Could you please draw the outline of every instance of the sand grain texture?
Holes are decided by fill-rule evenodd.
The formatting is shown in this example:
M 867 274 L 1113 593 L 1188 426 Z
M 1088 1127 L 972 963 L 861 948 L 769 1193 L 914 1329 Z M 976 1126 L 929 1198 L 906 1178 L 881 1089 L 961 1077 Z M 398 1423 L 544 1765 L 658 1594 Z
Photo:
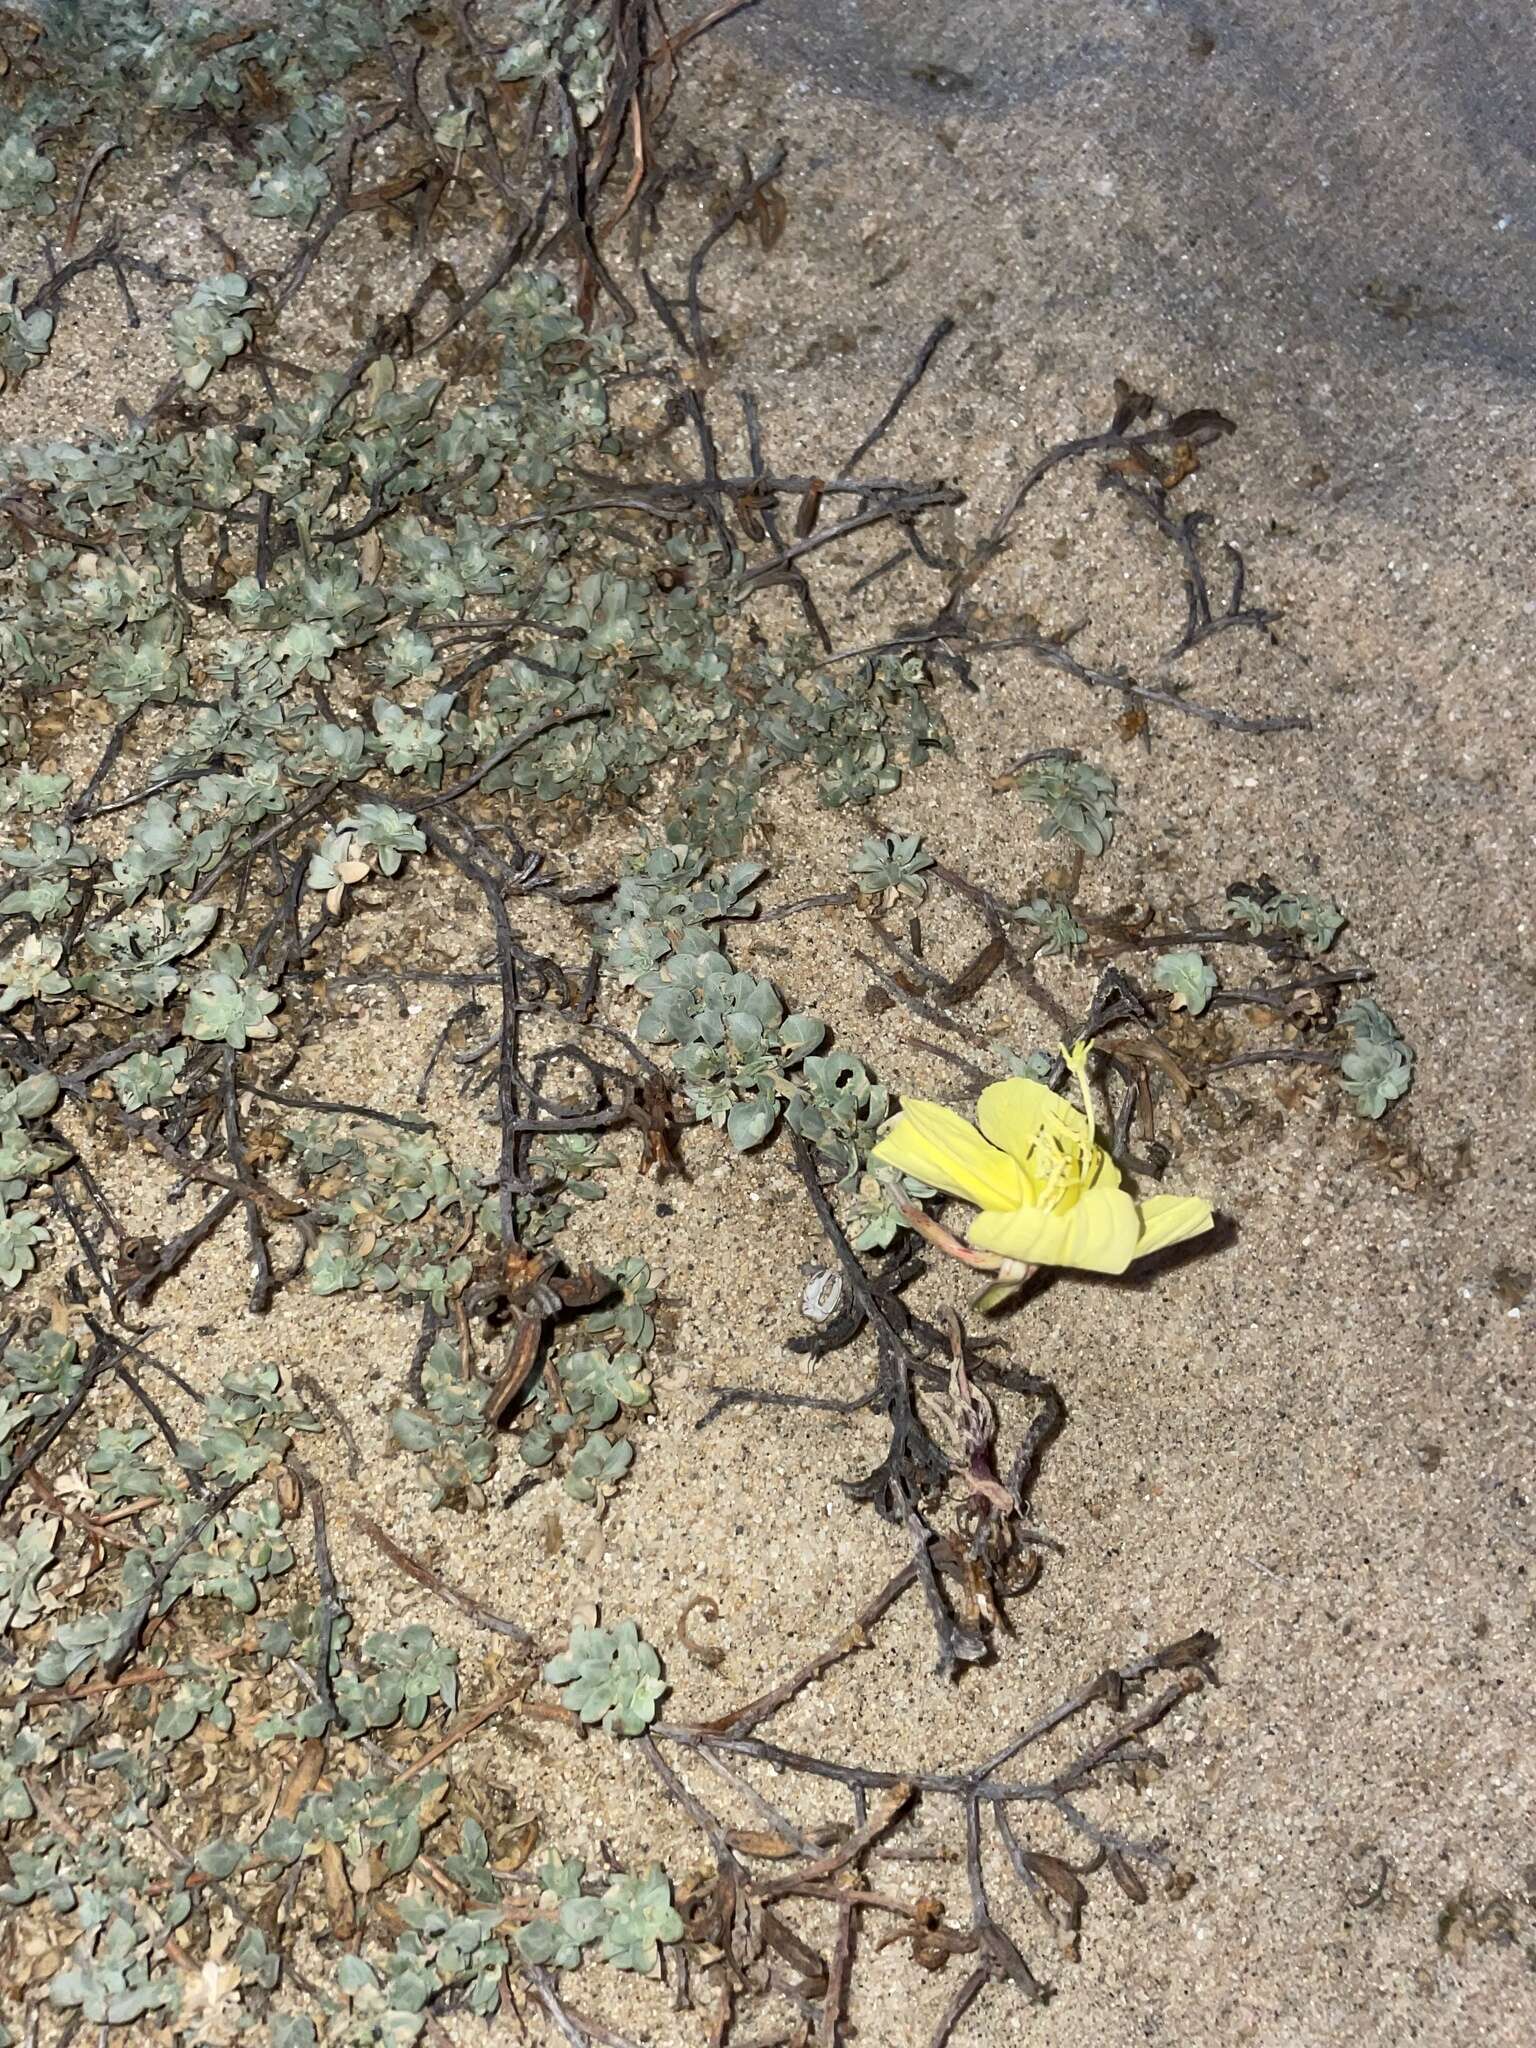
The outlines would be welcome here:
M 868 1762 L 954 1767 L 1105 1664 L 1205 1625 L 1222 1636 L 1222 1684 L 1163 1730 L 1169 1774 L 1118 1816 L 1166 1835 L 1193 1887 L 1137 1911 L 1103 1884 L 1075 1967 L 1037 1951 L 1058 1996 L 1038 2013 L 990 1992 L 957 2038 L 981 2048 L 1077 2044 L 1524 2044 L 1536 2033 L 1530 1305 L 1519 1298 L 1533 1243 L 1531 509 L 1536 432 L 1536 181 L 1521 9 L 1502 3 L 1450 23 L 1432 6 L 1110 5 L 802 3 L 765 7 L 701 52 L 683 103 L 706 159 L 787 139 L 789 227 L 774 250 L 723 243 L 705 294 L 726 360 L 719 391 L 753 385 L 778 463 L 815 465 L 854 445 L 940 314 L 958 329 L 884 447 L 892 473 L 953 475 L 985 517 L 1048 442 L 1102 423 L 1116 372 L 1177 403 L 1221 406 L 1241 427 L 1186 490 L 1248 554 L 1254 599 L 1283 610 L 1277 644 L 1234 634 L 1195 657 L 1205 701 L 1310 714 L 1313 732 L 1254 738 L 1160 715 L 1150 751 L 1117 736 L 1111 710 L 1071 680 L 1002 659 L 945 700 L 957 747 L 878 808 L 968 872 L 1018 896 L 1050 858 L 1017 800 L 987 796 L 987 776 L 1031 746 L 1080 745 L 1119 777 L 1124 820 L 1091 884 L 1096 902 L 1206 903 L 1259 867 L 1339 895 L 1419 1062 L 1398 1131 L 1423 1164 L 1396 1174 L 1317 1100 L 1283 1110 L 1263 1069 L 1233 1091 L 1254 1115 L 1190 1115 L 1171 1184 L 1207 1194 L 1236 1225 L 1229 1244 L 1128 1285 L 1064 1281 L 1000 1326 L 1018 1360 L 1059 1380 L 1072 1411 L 1035 1498 L 1040 1523 L 1062 1544 L 992 1669 L 942 1685 L 915 1604 L 776 1731 Z M 863 1352 L 815 1365 L 786 1353 L 815 1229 L 783 1151 L 740 1163 L 700 1133 L 686 1184 L 618 1177 L 579 1235 L 591 1257 L 643 1252 L 663 1276 L 675 1323 L 633 1474 L 603 1526 L 564 1500 L 552 1557 L 542 1492 L 483 1520 L 428 1514 L 391 1461 L 348 1481 L 335 1440 L 313 1453 L 333 1495 L 332 1548 L 364 1630 L 422 1615 L 475 1666 L 490 1640 L 385 1571 L 348 1514 L 366 1510 L 470 1593 L 555 1640 L 578 1598 L 638 1617 L 667 1656 L 676 1719 L 721 1712 L 809 1653 L 897 1566 L 896 1538 L 839 1491 L 881 1448 L 871 1423 L 740 1410 L 697 1432 L 715 1383 L 840 1392 L 858 1384 Z M 409 1357 L 405 1323 L 382 1309 L 291 1294 L 253 1324 L 234 1240 L 162 1291 L 160 1344 L 208 1372 L 265 1357 L 320 1377 L 372 1455 Z M 1149 666 L 1180 623 L 1178 581 L 1117 505 L 1080 478 L 1042 490 L 979 600 L 1090 623 L 1082 646 Z M 466 1746 L 487 1798 L 542 1810 L 551 1843 L 686 1869 L 698 1850 L 631 1750 L 509 1732 Z M 954 1075 L 909 1045 L 909 1019 L 868 1016 L 847 913 L 740 932 L 736 955 L 833 1020 L 895 1086 L 951 1092 Z M 304 1084 L 405 1111 L 447 1004 L 400 1020 L 383 996 L 347 1006 Z M 774 901 L 833 886 L 869 822 L 783 790 L 764 818 Z M 920 2048 L 954 1988 L 866 1944 L 851 2015 L 870 2048 Z M 78 344 L 80 296 L 26 402 L 66 432 L 103 366 Z M 702 2021 L 604 1975 L 603 2004 L 660 2048 L 702 2039 Z M 830 549 L 820 585 L 843 645 L 888 626 L 885 599 L 837 602 L 859 569 Z M 720 1603 L 718 1672 L 692 1666 L 672 1627 L 696 1590 Z M 1048 1035 L 1000 986 L 975 1011 L 1024 1047 Z M 977 936 L 957 918 L 931 929 L 934 956 L 960 965 Z M 447 962 L 483 942 L 469 924 L 424 936 Z M 345 316 L 346 279 L 316 285 L 315 321 Z M 964 1913 L 962 1873 L 931 1880 Z

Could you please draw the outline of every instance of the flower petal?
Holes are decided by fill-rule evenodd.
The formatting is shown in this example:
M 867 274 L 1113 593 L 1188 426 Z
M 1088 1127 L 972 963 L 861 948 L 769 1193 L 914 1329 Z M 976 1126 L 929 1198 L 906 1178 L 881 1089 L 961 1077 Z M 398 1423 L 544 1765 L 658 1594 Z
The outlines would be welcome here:
M 1016 1160 L 1027 1173 L 1031 1171 L 1031 1152 L 1045 1132 L 1070 1146 L 1087 1145 L 1090 1137 L 1088 1122 L 1078 1107 L 1039 1082 L 1023 1077 L 1014 1077 L 992 1084 L 982 1091 L 977 1108 L 977 1120 L 986 1137 Z M 1120 1186 L 1119 1170 L 1100 1146 L 1096 1150 L 1096 1185 L 1113 1190 Z M 1041 1160 L 1036 1152 L 1033 1170 L 1038 1170 Z
M 1087 1124 L 1078 1108 L 1040 1082 L 1020 1075 L 994 1083 L 983 1089 L 977 1105 L 977 1121 L 986 1137 L 1024 1165 L 1043 1127 L 1075 1142 L 1087 1142 Z
M 967 1120 L 942 1105 L 916 1101 L 908 1102 L 873 1150 L 872 1159 L 985 1209 L 1016 1209 L 1025 1194 L 1021 1174 L 1013 1161 L 993 1146 Z
M 1133 1257 L 1138 1258 L 1205 1233 L 1213 1227 L 1213 1215 L 1208 1203 L 1199 1198 L 1158 1195 L 1137 1203 L 1141 1232 Z
M 1070 1209 L 1056 1210 L 1024 1206 L 1007 1213 L 986 1212 L 974 1219 L 966 1236 L 971 1247 L 1028 1263 L 1071 1267 L 1106 1274 L 1122 1274 L 1140 1250 L 1141 1222 L 1135 1203 L 1122 1191 L 1102 1182 L 1085 1192 Z

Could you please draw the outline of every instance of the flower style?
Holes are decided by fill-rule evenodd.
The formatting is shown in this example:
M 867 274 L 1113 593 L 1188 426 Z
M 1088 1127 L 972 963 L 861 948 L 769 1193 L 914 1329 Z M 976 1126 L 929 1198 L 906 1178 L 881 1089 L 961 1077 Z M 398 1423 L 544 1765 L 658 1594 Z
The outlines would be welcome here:
M 1138 1258 L 1202 1234 L 1212 1227 L 1212 1211 L 1203 1199 L 1163 1195 L 1137 1200 L 1122 1188 L 1119 1170 L 1098 1142 L 1086 1071 L 1090 1043 L 1081 1042 L 1062 1054 L 1077 1081 L 1083 1103 L 1082 1111 L 1037 1081 L 1013 1077 L 985 1088 L 977 1105 L 978 1128 L 942 1105 L 919 1101 L 907 1104 L 873 1150 L 872 1159 L 977 1206 L 967 1234 L 968 1251 L 918 1211 L 903 1211 L 934 1242 L 970 1263 L 1016 1284 L 1038 1265 L 1068 1266 L 1105 1274 L 1121 1274 Z

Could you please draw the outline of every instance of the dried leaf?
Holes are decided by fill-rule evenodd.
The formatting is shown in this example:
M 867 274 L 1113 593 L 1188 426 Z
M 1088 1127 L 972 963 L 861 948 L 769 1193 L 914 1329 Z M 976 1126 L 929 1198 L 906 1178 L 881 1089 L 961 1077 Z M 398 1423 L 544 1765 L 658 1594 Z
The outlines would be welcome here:
M 301 1745 L 295 1765 L 284 1784 L 275 1808 L 276 1817 L 291 1820 L 297 1813 L 304 1800 L 316 1788 L 323 1770 L 326 1743 L 323 1736 L 306 1739 Z
M 729 1829 L 726 1838 L 732 1848 L 743 1855 L 772 1859 L 781 1859 L 797 1855 L 797 1845 L 776 1833 L 746 1829 Z
M 321 1843 L 320 1858 L 331 1935 L 338 1941 L 350 1940 L 356 1928 L 356 1916 L 352 1891 L 348 1882 L 345 1864 L 338 1844 L 328 1841 Z
M 1062 1859 L 1044 1852 L 1021 1851 L 1020 1861 L 1070 1908 L 1075 1916 L 1088 1904 L 1088 1893 L 1078 1873 Z
M 509 1874 L 523 1867 L 539 1843 L 541 1834 L 540 1823 L 536 1817 L 523 1822 L 516 1832 L 502 1846 L 495 1866 L 499 1873 Z
M 1154 396 L 1133 386 L 1121 376 L 1116 376 L 1113 383 L 1115 405 L 1110 432 L 1120 435 L 1136 422 L 1149 416 L 1155 403 Z
M 1219 411 L 1211 408 L 1194 408 L 1178 415 L 1169 422 L 1171 435 L 1196 449 L 1236 432 L 1236 423 Z

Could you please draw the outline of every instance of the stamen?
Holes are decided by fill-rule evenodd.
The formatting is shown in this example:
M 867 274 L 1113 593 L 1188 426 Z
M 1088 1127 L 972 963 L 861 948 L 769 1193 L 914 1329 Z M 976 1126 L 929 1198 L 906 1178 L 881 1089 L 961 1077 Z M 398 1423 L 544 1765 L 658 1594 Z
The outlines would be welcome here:
M 1088 1144 L 1091 1152 L 1096 1136 L 1096 1117 L 1087 1075 L 1087 1060 L 1093 1044 L 1093 1040 L 1079 1040 L 1070 1051 L 1063 1044 L 1060 1048 L 1062 1057 L 1077 1082 L 1088 1130 Z

